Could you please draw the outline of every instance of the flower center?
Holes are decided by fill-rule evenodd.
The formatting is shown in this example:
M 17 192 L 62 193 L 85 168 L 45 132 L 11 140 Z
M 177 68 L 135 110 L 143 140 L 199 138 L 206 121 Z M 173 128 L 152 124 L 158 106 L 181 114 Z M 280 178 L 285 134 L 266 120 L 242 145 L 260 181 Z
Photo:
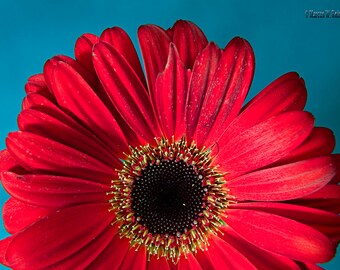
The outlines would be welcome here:
M 173 160 L 165 160 L 155 164 L 150 164 L 146 166 L 139 177 L 135 179 L 131 194 L 132 200 L 132 209 L 137 220 L 153 234 L 166 234 L 171 235 L 182 234 L 193 227 L 204 209 L 203 202 L 205 201 L 204 197 L 207 192 L 207 188 L 202 185 L 203 176 L 197 173 L 192 165 L 188 165 L 182 160 L 177 161 Z
M 143 245 L 146 249 L 149 256 L 164 256 L 176 263 L 181 255 L 185 256 L 189 252 L 195 252 L 199 249 L 207 250 L 210 233 L 218 234 L 220 225 L 224 225 L 221 215 L 225 210 L 230 202 L 222 174 L 213 166 L 209 151 L 204 149 L 198 149 L 194 143 L 188 145 L 184 138 L 176 142 L 164 139 L 156 140 L 157 145 L 153 147 L 149 145 L 134 148 L 130 147 L 131 153 L 126 158 L 122 169 L 118 171 L 118 179 L 112 180 L 112 191 L 107 194 L 111 196 L 110 202 L 115 215 L 114 224 L 118 223 L 120 235 L 129 239 L 132 246 L 138 248 Z

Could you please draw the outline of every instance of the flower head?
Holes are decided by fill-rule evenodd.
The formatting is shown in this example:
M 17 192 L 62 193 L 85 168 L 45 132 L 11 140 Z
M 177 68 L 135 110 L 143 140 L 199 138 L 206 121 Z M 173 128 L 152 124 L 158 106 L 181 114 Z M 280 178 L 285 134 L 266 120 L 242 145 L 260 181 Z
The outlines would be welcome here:
M 152 24 L 140 27 L 138 35 L 144 62 L 145 76 L 135 49 L 128 35 L 118 27 L 107 29 L 99 37 L 86 33 L 78 39 L 75 46 L 75 60 L 66 56 L 56 56 L 47 61 L 42 74 L 31 76 L 26 85 L 26 95 L 18 121 L 20 131 L 10 133 L 6 141 L 7 148 L 0 153 L 0 165 L 2 184 L 11 197 L 5 204 L 3 214 L 5 227 L 12 236 L 0 241 L 0 259 L 3 264 L 16 269 L 317 269 L 316 264 L 331 260 L 340 239 L 340 223 L 339 156 L 332 154 L 336 140 L 328 128 L 314 127 L 313 115 L 304 111 L 306 92 L 303 80 L 295 73 L 287 73 L 271 83 L 247 104 L 243 106 L 254 72 L 254 54 L 248 42 L 241 38 L 235 38 L 223 49 L 208 41 L 202 31 L 191 22 L 179 21 L 168 31 Z

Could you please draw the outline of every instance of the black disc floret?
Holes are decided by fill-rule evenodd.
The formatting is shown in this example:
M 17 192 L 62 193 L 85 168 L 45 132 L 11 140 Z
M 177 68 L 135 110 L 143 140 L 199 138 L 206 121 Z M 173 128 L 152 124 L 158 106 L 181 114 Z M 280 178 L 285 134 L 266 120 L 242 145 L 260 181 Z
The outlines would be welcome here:
M 151 233 L 156 234 L 165 234 L 172 235 L 181 234 L 192 228 L 197 222 L 199 215 L 203 210 L 203 203 L 207 188 L 203 186 L 202 180 L 203 176 L 196 172 L 192 165 L 188 165 L 182 160 L 177 161 L 173 160 L 164 160 L 157 163 L 151 164 L 144 168 L 140 176 L 135 178 L 134 185 L 131 192 L 132 202 L 132 208 L 139 223 L 148 228 Z

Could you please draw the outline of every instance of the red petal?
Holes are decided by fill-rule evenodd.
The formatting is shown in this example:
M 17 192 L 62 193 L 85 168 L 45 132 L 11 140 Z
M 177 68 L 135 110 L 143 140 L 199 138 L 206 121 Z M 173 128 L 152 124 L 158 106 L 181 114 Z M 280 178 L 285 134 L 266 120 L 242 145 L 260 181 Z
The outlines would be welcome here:
M 160 133 L 158 123 L 156 120 L 149 96 L 140 80 L 123 57 L 112 47 L 106 43 L 100 42 L 94 47 L 94 64 L 99 77 L 103 85 L 115 106 L 125 120 L 135 132 L 144 138 L 149 142 L 153 141 L 154 137 L 158 137 Z
M 245 130 L 273 116 L 286 111 L 302 110 L 306 102 L 306 98 L 307 94 L 305 86 L 303 82 L 299 77 L 297 73 L 287 73 L 274 81 L 251 100 L 245 107 L 242 112 L 224 132 L 222 136 L 217 140 L 221 142 L 228 140 L 228 139 L 238 135 L 239 130 Z
M 5 204 L 3 210 L 3 216 L 4 224 L 6 229 L 9 233 L 14 234 L 24 229 L 39 220 L 55 211 L 54 209 L 35 206 L 27 204 L 13 198 L 10 198 Z
M 5 149 L 0 151 L 0 171 L 6 171 L 11 170 L 11 168 L 18 166 L 18 163 L 13 158 L 10 154 L 7 149 Z
M 113 238 L 117 233 L 117 227 L 114 227 L 110 224 L 100 235 L 95 238 L 83 248 L 77 252 L 56 264 L 51 267 L 53 269 L 58 269 L 62 270 L 69 269 L 88 269 L 87 267 L 93 262 L 94 262 L 99 255 L 103 252 L 108 245 L 110 245 Z
M 292 201 L 296 204 L 298 204 L 306 206 L 324 210 L 335 213 L 339 213 L 340 211 L 340 186 L 332 184 L 329 184 L 317 191 L 302 198 Z
M 241 253 L 228 243 L 224 241 L 217 236 L 211 235 L 210 244 L 208 250 L 203 252 L 199 251 L 196 256 L 196 257 L 200 264 L 203 269 L 210 269 L 214 270 L 225 269 L 248 269 L 246 270 L 256 269 L 254 265 L 245 257 Z
M 173 41 L 177 48 L 181 59 L 184 64 L 187 68 L 191 69 L 198 54 L 206 47 L 208 43 L 207 39 L 204 34 L 194 23 L 188 21 L 178 20 L 174 25 L 172 29 L 172 35 Z
M 74 51 L 77 62 L 78 62 L 92 72 L 94 72 L 94 69 L 92 61 L 92 51 L 94 44 L 96 44 L 99 40 L 99 38 L 95 35 L 87 33 L 78 38 L 76 42 Z
M 187 105 L 186 111 L 187 131 L 187 140 L 191 141 L 193 139 L 197 142 L 197 138 L 193 138 L 197 125 L 199 118 L 201 110 L 206 94 L 206 92 L 212 80 L 215 73 L 220 55 L 220 50 L 214 43 L 210 43 L 202 52 L 197 58 L 193 67 L 192 73 L 189 85 Z
M 106 184 L 110 183 L 115 174 L 114 169 L 85 154 L 67 146 L 37 135 L 26 132 L 15 132 L 9 134 L 6 141 L 8 150 L 15 159 L 25 168 L 30 172 L 39 173 L 48 173 L 92 180 L 96 182 L 102 182 Z
M 66 114 L 58 107 L 54 104 L 42 96 L 37 94 L 28 94 L 24 100 L 23 105 L 24 106 L 23 110 L 27 110 L 32 109 L 32 110 L 41 112 L 44 114 L 49 115 L 42 118 L 48 117 L 49 120 L 54 122 L 57 121 L 61 122 L 79 133 L 88 138 L 92 141 L 89 145 L 90 146 L 94 144 L 100 149 L 91 149 L 89 153 L 101 152 L 101 153 L 106 152 L 106 154 L 99 159 L 108 161 L 106 163 L 110 164 L 117 159 L 113 157 L 113 151 L 108 152 L 107 148 L 109 147 L 106 145 L 87 129 L 76 121 Z M 24 119 L 22 122 L 19 118 L 19 127 L 24 130 L 28 128 L 28 129 L 34 133 L 39 134 L 47 129 L 48 123 L 46 119 L 46 123 L 36 118 L 37 122 L 36 124 L 33 119 Z M 56 137 L 66 136 L 54 131 L 55 134 L 43 135 L 43 132 L 41 135 L 48 137 L 57 141 L 60 141 Z M 75 138 L 68 138 L 68 142 L 73 142 Z M 81 142 L 79 142 L 74 145 L 81 144 Z M 115 153 L 119 158 L 119 153 Z M 27 120 L 30 123 L 26 123 Z M 53 123 L 53 125 L 57 123 Z
M 230 208 L 235 209 L 245 209 L 252 210 L 261 211 L 277 215 L 298 221 L 299 222 L 305 224 L 318 230 L 330 238 L 335 241 L 340 241 L 340 217 L 336 214 L 321 210 L 303 206 L 290 204 L 266 202 L 252 202 L 250 203 L 242 203 L 235 205 L 231 205 Z
M 185 111 L 188 80 L 189 74 L 180 59 L 175 47 L 172 45 L 170 49 L 169 58 L 164 72 L 159 75 L 156 81 L 155 91 L 156 95 L 156 106 L 161 125 L 165 136 L 170 139 L 174 135 L 176 140 L 181 138 L 185 133 Z
M 79 74 L 86 82 L 91 88 L 95 90 L 98 86 L 99 81 L 95 74 L 70 57 L 62 55 L 58 55 L 50 59 L 45 63 L 44 68 L 44 74 L 47 86 L 48 86 L 49 90 L 53 92 L 53 86 L 52 88 L 53 81 L 50 80 L 54 78 L 53 77 L 51 73 L 53 73 L 54 67 L 60 63 L 63 63 L 69 66 Z
M 55 141 L 66 145 L 85 153 L 110 166 L 115 166 L 118 157 L 123 157 L 123 153 L 118 153 L 121 155 L 114 156 L 103 147 L 80 132 L 72 126 L 70 126 L 56 118 L 45 113 L 34 110 L 29 109 L 21 112 L 18 119 L 18 125 L 21 130 L 45 137 Z
M 116 270 L 120 269 L 120 266 L 125 256 L 129 249 L 130 245 L 130 244 L 127 238 L 120 238 L 120 235 L 116 235 L 111 242 L 107 247 L 96 259 L 88 268 L 89 269 L 112 270 Z
M 335 145 L 335 138 L 333 133 L 330 129 L 319 127 L 315 127 L 312 131 L 308 138 L 297 148 L 292 151 L 289 155 L 280 160 L 279 160 L 277 164 L 282 164 L 289 163 L 324 155 L 328 155 L 332 153 L 334 149 Z
M 340 169 L 338 169 L 337 173 L 333 179 L 332 179 L 330 183 L 333 184 L 340 184 Z M 337 164 L 337 167 L 340 168 L 340 154 L 334 154 L 332 155 L 334 159 Z
M 119 125 L 129 145 L 139 145 L 143 144 L 144 140 L 140 137 L 140 135 L 135 133 L 128 124 L 122 117 L 115 107 L 114 106 L 107 94 L 105 90 L 101 87 L 100 89 L 102 90 L 98 91 L 97 92 L 98 96 L 105 102 L 105 106 L 109 109 L 115 119 Z M 114 153 L 117 154 L 119 153 Z
M 106 192 L 110 191 L 110 187 L 95 182 L 83 180 L 75 178 L 47 175 L 17 175 L 13 173 L 5 172 L 2 173 L 4 189 L 15 198 L 29 204 L 46 207 L 61 208 L 68 206 L 87 203 L 100 203 L 108 200 Z
M 230 193 L 239 200 L 272 201 L 288 200 L 302 197 L 312 193 L 323 187 L 330 181 L 335 174 L 336 170 L 336 166 L 331 157 L 324 157 L 316 158 L 262 170 L 247 174 L 231 180 L 227 183 Z
M 111 113 L 86 82 L 72 67 L 62 62 L 58 62 L 53 69 L 45 71 L 45 75 L 49 78 L 53 91 L 59 104 L 68 114 L 77 118 L 82 122 L 95 134 L 111 148 L 114 152 L 121 153 L 128 150 L 128 146 L 124 135 Z
M 137 145 L 141 143 L 138 134 L 135 134 L 126 123 L 113 105 L 110 99 L 107 94 L 103 88 L 99 83 L 98 78 L 91 73 L 78 63 L 72 59 L 64 56 L 59 56 L 51 59 L 46 63 L 45 68 L 45 73 L 53 73 L 54 68 L 59 62 L 63 62 L 70 66 L 79 73 L 92 88 L 92 89 L 105 105 L 112 114 L 115 119 L 118 123 L 129 143 L 133 145 Z M 25 107 L 23 108 L 28 108 L 26 107 L 30 105 L 26 99 L 24 103 Z M 33 106 L 39 106 L 40 103 L 38 103 Z M 92 50 L 91 52 L 91 62 L 92 60 Z M 48 81 L 51 88 L 51 82 Z
M 0 171 L 10 171 L 18 173 L 25 173 L 26 171 L 25 169 L 21 167 L 18 163 L 12 156 L 7 149 L 0 151 Z
M 298 269 L 309 270 L 322 270 L 325 269 L 317 265 L 313 264 L 300 262 L 296 262 L 299 266 L 300 268 Z
M 95 44 L 99 41 L 98 37 L 91 34 L 86 34 L 79 38 L 76 44 L 75 51 L 77 61 L 89 69 L 90 71 L 95 72 L 93 64 L 92 53 L 94 44 Z M 100 84 L 95 90 L 97 95 L 111 112 L 114 117 L 123 131 L 130 145 L 139 145 L 140 141 L 137 137 L 138 137 L 129 127 L 121 117 L 117 111 L 114 107 L 110 99 L 105 91 Z M 125 39 L 129 39 L 129 36 L 124 37 L 124 33 L 122 33 L 122 29 L 115 28 L 111 28 L 104 32 L 101 38 L 103 38 L 110 43 L 114 43 L 118 41 L 122 54 L 124 49 L 132 55 L 125 55 L 125 57 L 129 57 L 130 61 L 132 61 L 134 57 L 130 47 L 130 49 L 126 50 L 130 45 L 128 45 L 129 41 Z M 137 65 L 139 65 L 141 72 L 142 72 L 138 58 L 136 58 L 135 70 L 138 70 Z M 145 81 L 143 73 L 141 73 L 141 80 Z M 111 40 L 107 40 L 114 37 L 115 41 Z
M 51 101 L 51 102 L 55 103 L 55 99 L 54 97 L 48 88 L 43 74 L 37 74 L 30 77 L 25 85 L 25 88 L 26 94 L 36 93 L 41 95 L 45 97 Z
M 335 249 L 329 238 L 316 230 L 306 225 L 287 218 L 263 212 L 249 210 L 229 209 L 227 213 L 226 223 L 233 229 L 243 238 L 258 247 L 268 251 L 292 258 L 292 259 L 306 262 L 317 263 L 325 262 L 331 259 L 335 253 Z
M 271 269 L 280 270 L 284 270 L 289 269 L 294 270 L 298 270 L 300 269 L 293 260 L 289 258 L 263 250 L 253 245 L 240 237 L 229 227 L 222 227 L 222 231 L 225 233 L 220 237 L 223 239 L 240 252 L 259 269 L 264 270 L 273 270 Z
M 240 38 L 234 38 L 226 47 L 222 54 L 215 72 L 214 77 L 207 91 L 203 104 L 196 132 L 198 145 L 203 145 L 208 146 L 214 143 L 229 124 L 238 114 L 241 108 L 250 86 L 252 80 L 254 69 L 254 57 L 252 49 L 248 42 Z
M 150 259 L 151 260 L 147 262 L 147 266 L 146 269 L 149 270 L 160 270 L 158 269 L 166 270 L 170 270 L 170 268 L 167 259 L 165 257 L 161 257 L 157 258 L 156 256 L 151 256 Z
M 178 263 L 178 270 L 203 270 L 203 269 L 193 254 L 189 252 L 190 253 L 186 254 L 187 258 L 181 257 Z
M 309 135 L 313 127 L 313 117 L 309 113 L 295 111 L 280 114 L 272 117 L 246 130 L 238 129 L 238 136 L 234 136 L 229 138 L 225 137 L 225 141 L 219 143 L 221 148 L 216 158 L 216 164 L 220 164 L 224 171 L 229 173 L 229 177 L 237 175 L 263 167 L 276 161 L 285 156 L 303 142 Z
M 104 230 L 111 222 L 114 216 L 108 212 L 109 205 L 105 204 L 94 204 L 92 205 L 82 205 L 69 208 L 62 210 L 39 221 L 14 237 L 7 250 L 7 260 L 12 268 L 19 269 L 24 269 L 28 268 L 35 269 L 39 269 L 50 266 L 59 261 L 64 259 L 78 251 L 88 244 Z
M 23 100 L 22 105 L 22 110 L 31 109 L 29 108 L 38 107 L 42 107 L 42 109 L 45 105 L 46 104 L 51 104 L 56 107 L 57 106 L 43 96 L 39 94 L 31 93 L 32 94 L 28 94 Z M 40 100 L 42 102 L 39 102 Z M 39 101 L 38 100 L 39 98 Z
M 148 86 L 154 104 L 155 102 L 154 90 L 156 79 L 159 73 L 163 71 L 165 67 L 168 58 L 169 46 L 171 41 L 169 37 L 163 29 L 158 26 L 154 25 L 147 25 L 141 26 L 138 30 L 138 37 L 144 62 L 144 66 L 146 71 Z
M 137 250 L 135 250 L 132 246 L 125 256 L 123 261 L 119 268 L 121 270 L 145 270 L 146 268 L 146 264 L 147 258 L 146 251 L 144 246 L 142 246 Z
M 130 38 L 124 30 L 118 27 L 115 27 L 106 29 L 101 35 L 99 40 L 104 41 L 112 45 L 118 52 L 120 54 L 124 57 L 131 67 L 136 73 L 143 84 L 146 86 L 145 78 L 137 53 L 133 44 Z
M 0 240 L 0 263 L 6 266 L 9 266 L 7 261 L 6 258 L 6 254 L 8 247 L 11 242 L 13 238 L 12 236 L 4 239 Z
M 253 125 L 264 120 L 269 117 L 283 112 L 299 110 L 303 110 L 306 103 L 307 93 L 303 79 L 302 80 L 296 72 L 289 72 L 276 79 L 266 87 L 247 104 L 246 104 L 240 117 L 244 118 L 244 124 L 249 124 Z

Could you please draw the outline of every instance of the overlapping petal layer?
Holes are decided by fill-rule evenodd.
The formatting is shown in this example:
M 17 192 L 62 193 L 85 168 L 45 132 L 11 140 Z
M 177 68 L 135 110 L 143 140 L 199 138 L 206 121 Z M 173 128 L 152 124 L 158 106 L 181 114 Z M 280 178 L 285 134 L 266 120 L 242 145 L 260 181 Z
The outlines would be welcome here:
M 299 198 L 313 193 L 325 186 L 332 178 L 335 174 L 336 170 L 336 166 L 331 157 L 326 156 L 302 161 L 281 166 L 265 169 L 237 177 L 229 181 L 227 185 L 233 195 L 240 201 L 246 200 L 261 201 L 281 201 Z
M 111 216 L 106 214 L 108 205 L 102 204 L 80 205 L 61 210 L 37 222 L 25 230 L 14 235 L 13 239 L 9 245 L 5 256 L 10 266 L 16 269 L 28 269 L 26 268 L 39 269 L 51 266 L 72 255 L 90 243 L 94 238 L 98 237 L 111 222 Z M 56 235 L 62 236 L 57 242 L 55 238 Z M 115 230 L 115 227 L 110 227 L 110 230 Z
M 231 209 L 227 211 L 227 217 L 228 225 L 238 233 L 242 238 L 264 250 L 285 256 L 292 259 L 311 263 L 318 263 L 327 261 L 335 254 L 334 246 L 329 238 L 320 232 L 302 223 L 297 222 L 291 219 L 264 212 L 256 211 L 245 209 Z

